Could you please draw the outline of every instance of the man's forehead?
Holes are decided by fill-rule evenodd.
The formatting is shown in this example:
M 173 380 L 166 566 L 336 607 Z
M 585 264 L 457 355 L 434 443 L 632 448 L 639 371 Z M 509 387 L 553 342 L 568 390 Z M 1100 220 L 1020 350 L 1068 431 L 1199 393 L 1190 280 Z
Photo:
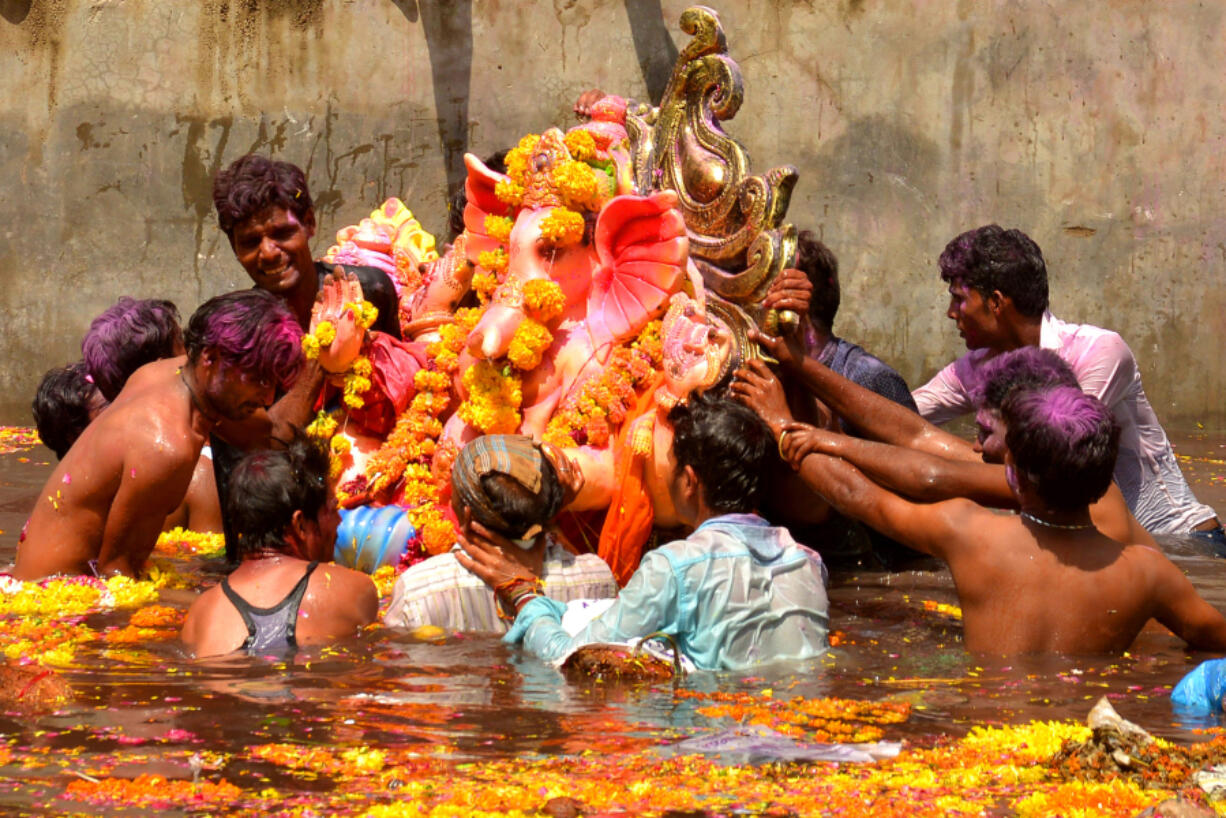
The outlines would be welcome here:
M 293 212 L 279 205 L 273 204 L 236 223 L 234 233 L 250 232 L 285 223 L 299 223 L 299 220 Z

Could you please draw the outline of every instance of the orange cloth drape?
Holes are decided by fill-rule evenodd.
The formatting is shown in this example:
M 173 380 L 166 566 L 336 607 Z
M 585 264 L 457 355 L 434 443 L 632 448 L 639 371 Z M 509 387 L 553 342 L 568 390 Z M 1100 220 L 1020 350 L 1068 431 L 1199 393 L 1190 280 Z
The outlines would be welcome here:
M 619 585 L 624 586 L 638 567 L 644 548 L 651 534 L 654 518 L 654 511 L 646 488 L 645 469 L 652 456 L 636 454 L 630 444 L 635 420 L 644 415 L 656 411 L 655 390 L 664 379 L 657 375 L 637 397 L 633 408 L 619 430 L 613 449 L 616 459 L 613 497 L 600 536 L 597 553 L 610 567 Z

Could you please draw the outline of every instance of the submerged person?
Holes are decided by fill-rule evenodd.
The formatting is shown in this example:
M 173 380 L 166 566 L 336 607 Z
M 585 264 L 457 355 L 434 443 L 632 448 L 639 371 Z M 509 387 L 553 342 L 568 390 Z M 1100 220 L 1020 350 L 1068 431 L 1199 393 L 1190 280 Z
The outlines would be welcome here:
M 802 424 L 786 425 L 779 442 L 784 456 L 812 486 L 840 510 L 948 563 L 963 611 L 965 646 L 970 651 L 997 654 L 1044 653 L 1085 654 L 1118 653 L 1126 650 L 1151 618 L 1159 621 L 1195 649 L 1226 650 L 1226 619 L 1202 598 L 1181 571 L 1154 547 L 1119 543 L 1096 530 L 1088 508 L 1110 485 L 1121 433 L 1107 406 L 1073 386 L 1041 391 L 1014 391 L 1004 402 L 1005 461 L 1009 480 L 1021 511 L 1020 516 L 1002 515 L 966 499 L 917 504 L 877 485 L 846 461 L 820 453 L 810 429 Z
M 452 469 L 452 505 L 461 526 L 472 522 L 512 543 L 503 553 L 540 580 L 542 593 L 559 602 L 614 597 L 618 587 L 609 566 L 596 554 L 570 554 L 550 526 L 562 507 L 582 489 L 583 476 L 562 451 L 548 444 L 538 444 L 523 435 L 488 435 L 474 439 L 462 448 Z M 506 632 L 515 614 L 481 578 L 462 565 L 456 552 L 435 555 L 407 569 L 397 578 L 391 603 L 384 617 L 385 624 L 410 628 L 428 625 L 456 631 Z
M 1048 309 L 1048 283 L 1046 267 L 1039 247 L 1024 232 L 988 225 L 959 235 L 947 245 L 939 260 L 942 279 L 948 283 L 951 298 L 947 316 L 956 323 L 969 351 L 912 393 L 923 416 L 939 424 L 976 409 L 974 397 L 984 363 L 1002 352 L 1024 346 L 1038 346 L 1055 351 L 1069 364 L 1084 392 L 1105 402 L 1121 426 L 1120 453 L 1114 477 L 1134 515 L 1146 529 L 1155 534 L 1189 534 L 1212 543 L 1226 557 L 1226 534 L 1212 508 L 1197 501 L 1180 470 L 1168 438 L 1144 392 L 1137 363 L 1128 345 L 1117 333 L 1089 325 L 1068 323 L 1055 318 Z
M 252 654 L 279 653 L 304 645 L 321 643 L 352 635 L 377 619 L 378 595 L 370 575 L 330 563 L 340 519 L 334 492 L 328 481 L 329 457 L 320 445 L 299 433 L 285 450 L 255 452 L 244 457 L 234 471 L 226 508 L 234 524 L 242 562 L 219 584 L 202 593 L 188 611 L 180 637 L 197 658 L 245 650 Z
M 210 430 L 222 419 L 241 420 L 271 403 L 276 385 L 292 381 L 302 364 L 301 331 L 283 303 L 266 293 L 252 290 L 215 297 L 201 306 L 191 318 L 186 335 L 186 357 L 161 360 L 143 368 L 141 382 L 130 386 L 88 427 L 52 473 L 39 496 L 18 549 L 14 577 L 31 581 L 54 574 L 137 575 L 154 546 L 165 518 L 182 501 Z
M 503 641 L 519 644 L 546 661 L 558 661 L 575 648 L 590 643 L 621 642 L 662 632 L 674 637 L 681 652 L 700 669 L 736 669 L 777 660 L 811 658 L 827 649 L 828 616 L 824 566 L 818 554 L 796 543 L 786 529 L 773 527 L 755 512 L 762 498 L 762 475 L 775 448 L 770 432 L 751 410 L 730 400 L 695 393 L 671 410 L 668 418 L 674 430 L 672 452 L 675 465 L 670 492 L 679 517 L 696 530 L 686 539 L 668 543 L 646 554 L 638 568 L 611 606 L 572 637 L 560 624 L 567 606 L 540 593 L 535 577 L 500 553 L 495 538 L 483 537 L 475 526 L 468 527 L 460 562 L 491 585 L 516 613 L 515 623 Z
M 1054 352 L 1029 346 L 1001 354 L 983 366 L 979 413 L 975 416 L 981 432 L 973 444 L 940 429 L 918 415 L 856 385 L 795 350 L 785 340 L 756 333 L 752 337 L 781 362 L 785 370 L 842 416 L 854 419 L 854 426 L 868 441 L 818 429 L 810 433 L 810 439 L 820 452 L 844 458 L 876 481 L 912 499 L 928 502 L 962 497 L 996 508 L 1017 508 L 1017 500 L 1006 478 L 1000 408 L 1008 394 L 1017 389 L 1045 389 L 1061 386 L 1079 387 L 1070 369 Z M 772 373 L 760 362 L 751 362 L 737 374 L 732 393 L 759 412 L 777 437 L 790 421 Z M 1153 545 L 1155 541 L 1130 512 L 1118 487 L 1113 482 L 1101 498 L 1090 504 L 1090 515 L 1100 532 L 1120 542 Z
M 184 355 L 184 344 L 177 306 L 168 300 L 121 297 L 117 303 L 94 318 L 81 343 L 84 363 L 103 397 L 112 402 L 140 368 L 155 361 Z M 213 472 L 211 447 L 206 445 L 202 450 L 184 500 L 163 522 L 163 531 L 180 527 L 199 532 L 221 532 L 221 509 Z
M 89 423 L 110 404 L 97 388 L 83 360 L 46 371 L 38 386 L 32 404 L 32 415 L 40 439 L 61 461 Z

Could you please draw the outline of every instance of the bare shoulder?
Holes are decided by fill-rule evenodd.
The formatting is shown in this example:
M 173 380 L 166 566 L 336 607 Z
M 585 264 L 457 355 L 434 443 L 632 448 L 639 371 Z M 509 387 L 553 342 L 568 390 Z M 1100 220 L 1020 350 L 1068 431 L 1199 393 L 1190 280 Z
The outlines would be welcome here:
M 373 621 L 378 602 L 378 593 L 373 580 L 368 574 L 331 563 L 321 563 L 311 577 L 308 586 L 308 595 L 319 601 L 327 600 L 329 606 L 341 600 L 348 602 L 356 612 L 370 610 L 369 617 L 364 614 L 360 618 Z

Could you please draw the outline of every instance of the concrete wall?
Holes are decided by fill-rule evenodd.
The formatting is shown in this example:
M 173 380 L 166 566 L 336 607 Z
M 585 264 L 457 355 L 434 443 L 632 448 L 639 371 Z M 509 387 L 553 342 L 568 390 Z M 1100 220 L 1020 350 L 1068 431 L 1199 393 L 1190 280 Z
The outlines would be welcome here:
M 746 104 L 728 127 L 752 152 L 755 170 L 790 162 L 801 169 L 790 220 L 816 230 L 841 258 L 845 296 L 836 330 L 893 362 L 914 385 L 960 351 L 934 260 L 957 232 L 991 221 L 1024 229 L 1043 246 L 1051 274 L 1054 309 L 1061 317 L 1118 328 L 1138 354 L 1150 398 L 1168 423 L 1222 423 L 1226 326 L 1226 220 L 1223 216 L 1226 57 L 1223 6 L 1198 2 L 884 2 L 829 0 L 790 3 L 754 0 L 717 6 L 746 84 Z M 32 391 L 45 368 L 79 357 L 78 342 L 91 317 L 125 294 L 172 298 L 187 317 L 202 299 L 248 283 L 216 228 L 209 193 L 214 171 L 248 150 L 268 152 L 306 167 L 320 213 L 316 252 L 323 252 L 336 229 L 360 218 L 387 196 L 400 195 L 431 230 L 443 231 L 447 187 L 460 179 L 463 150 L 483 155 L 550 124 L 571 124 L 570 105 L 581 90 L 594 85 L 641 99 L 660 92 L 683 34 L 676 27 L 684 2 L 652 0 L 554 0 L 547 2 L 404 0 L 0 0 L 0 270 L 0 349 L 0 422 L 25 423 Z

